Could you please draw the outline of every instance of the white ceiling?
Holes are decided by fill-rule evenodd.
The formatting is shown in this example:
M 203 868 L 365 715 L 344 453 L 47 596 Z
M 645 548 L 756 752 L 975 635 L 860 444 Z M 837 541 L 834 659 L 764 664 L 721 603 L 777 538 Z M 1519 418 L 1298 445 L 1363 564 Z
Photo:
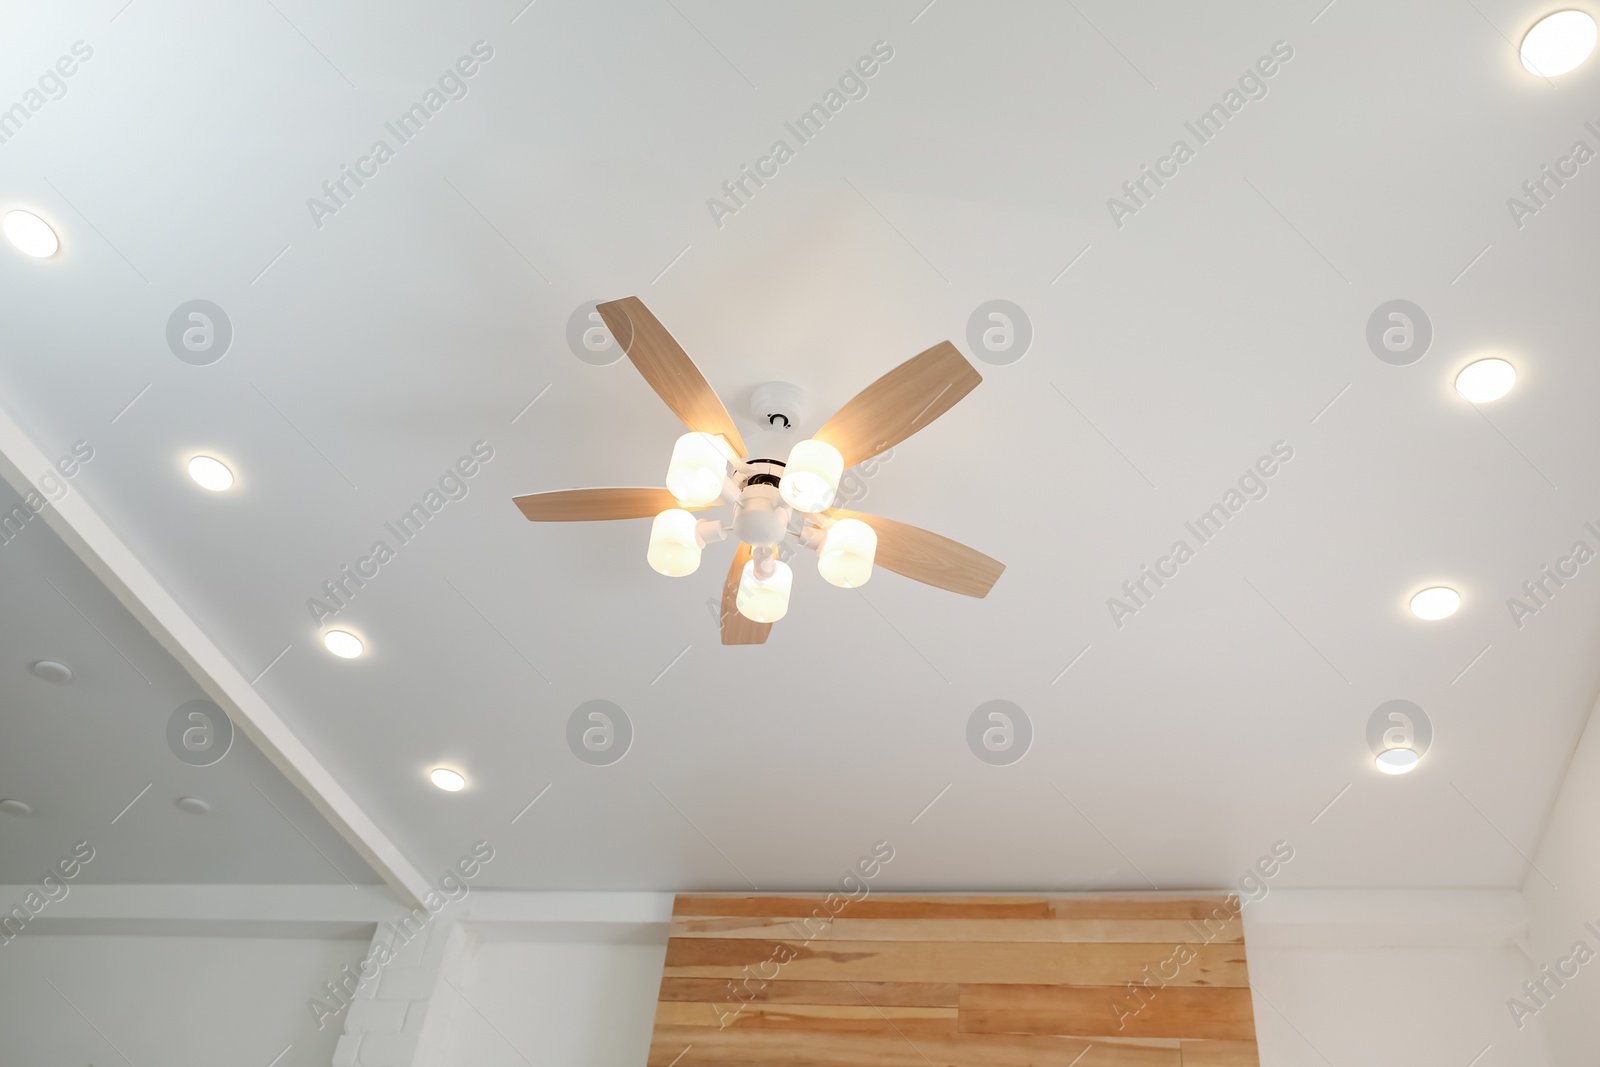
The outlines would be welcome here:
M 0 617 L 0 685 L 5 711 L 0 730 L 0 798 L 19 800 L 32 808 L 26 815 L 0 809 L 0 885 L 36 884 L 81 841 L 94 850 L 74 880 L 94 884 L 151 883 L 373 884 L 379 880 L 370 868 L 240 731 L 219 760 L 207 766 L 186 765 L 168 745 L 167 725 L 175 710 L 206 695 L 39 518 L 0 545 L 0 574 L 6 607 Z M 67 684 L 42 679 L 29 668 L 40 660 L 67 664 L 74 676 Z M 11 489 L 0 484 L 0 512 L 7 513 L 22 502 Z M 201 799 L 211 810 L 201 815 L 177 808 L 179 798 Z
M 826 886 L 879 838 L 898 850 L 885 877 L 903 888 L 1162 887 L 1229 883 L 1281 838 L 1296 848 L 1282 885 L 1517 886 L 1595 692 L 1600 578 L 1585 572 L 1519 631 L 1504 601 L 1600 518 L 1592 407 L 1600 180 L 1584 171 L 1518 231 L 1504 201 L 1584 137 L 1600 64 L 1550 83 L 1524 74 L 1511 44 L 1545 8 L 1519 2 L 1132 4 L 817 3 L 787 8 L 692 0 L 341 4 L 109 0 L 88 9 L 10 7 L 0 17 L 1 104 L 81 38 L 95 54 L 0 152 L 0 207 L 38 210 L 62 233 L 63 253 L 42 263 L 0 248 L 5 303 L 0 401 L 48 455 L 91 441 L 96 455 L 72 483 L 249 679 L 289 646 L 256 687 L 419 870 L 441 870 L 478 837 L 504 845 L 486 878 L 516 889 Z M 722 648 L 706 601 L 720 590 L 726 544 L 691 579 L 667 580 L 644 565 L 647 522 L 531 526 L 508 501 L 514 493 L 659 481 L 679 425 L 627 362 L 589 366 L 567 348 L 567 318 L 584 301 L 640 294 L 695 358 L 759 450 L 746 409 L 754 385 L 788 378 L 816 397 L 812 426 L 891 366 L 946 337 L 965 349 L 968 314 L 992 297 L 1015 301 L 1033 321 L 1034 345 L 931 427 L 896 449 L 860 507 L 971 543 L 1009 566 L 990 598 L 975 602 L 882 572 L 859 594 L 828 587 L 800 560 L 792 610 L 763 647 Z M 339 616 L 370 648 L 352 663 L 324 653 L 305 602 L 481 439 L 495 459 Z M 881 39 L 895 54 L 856 100 L 720 230 L 705 202 Z M 1105 604 L 1280 439 L 1295 458 L 1139 615 L 1117 630 Z M 495 56 L 343 209 L 317 229 L 305 204 L 479 39 Z M 1121 230 L 1105 203 L 1281 39 L 1295 57 Z M 130 740 L 98 733 L 74 745 L 13 721 L 5 768 L 48 794 L 85 784 L 120 795 Z M 1435 745 L 1414 775 L 1378 776 L 1363 736 L 1372 709 L 1393 697 L 1417 701 L 1433 720 Z M 986 766 L 965 747 L 967 716 L 990 699 L 1016 701 L 1035 723 L 1033 751 L 1013 767 Z M 1394 297 L 1421 304 L 1435 325 L 1432 351 L 1407 368 L 1380 363 L 1363 339 L 1368 315 Z M 637 733 L 625 760 L 595 769 L 566 749 L 566 718 L 591 698 L 622 705 Z M 196 297 L 225 307 L 236 337 L 221 362 L 196 368 L 166 350 L 167 316 Z M 1455 370 L 1481 354 L 1506 354 L 1521 372 L 1515 392 L 1478 412 L 1451 391 Z M 1442 582 L 1464 594 L 1457 617 L 1424 625 L 1405 611 L 1412 591 Z M 224 457 L 240 476 L 232 493 L 207 495 L 182 474 L 197 451 Z M 287 839 L 250 844 L 293 881 L 322 878 Z M 47 712 L 10 652 L 4 693 L 35 718 Z M 241 856 L 184 877 L 268 881 Z M 128 828 L 149 857 L 175 847 L 167 824 Z M 425 780 L 440 763 L 462 768 L 472 787 L 446 796 Z M 108 660 L 97 715 L 137 683 Z M 145 704 L 148 758 L 175 692 Z M 94 638 L 49 630 L 84 658 Z

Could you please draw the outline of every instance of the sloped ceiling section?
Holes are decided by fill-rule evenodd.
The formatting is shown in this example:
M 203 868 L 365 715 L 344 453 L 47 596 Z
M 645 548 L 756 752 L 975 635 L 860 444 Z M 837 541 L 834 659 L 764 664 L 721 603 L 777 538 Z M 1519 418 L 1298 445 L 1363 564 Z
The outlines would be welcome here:
M 0 803 L 0 885 L 38 885 L 63 857 L 88 858 L 73 877 L 80 884 L 382 884 L 375 873 L 122 605 L 12 488 L 0 485 L 0 566 L 5 592 L 0 628 L 6 713 L 0 727 L 0 797 L 11 804 Z M 58 664 L 70 670 L 70 681 L 51 669 L 37 664 Z
M 36 210 L 62 235 L 61 253 L 37 262 L 0 247 L 6 310 L 0 403 L 47 463 L 91 444 L 70 486 L 411 868 L 442 872 L 478 838 L 498 846 L 484 884 L 516 889 L 825 889 L 874 840 L 898 849 L 885 889 L 1220 887 L 1282 850 L 1277 886 L 1518 886 L 1595 689 L 1600 583 L 1585 566 L 1526 618 L 1506 603 L 1600 524 L 1594 442 L 1597 199 L 1585 168 L 1528 217 L 1511 218 L 1506 199 L 1593 134 L 1596 63 L 1552 81 L 1527 76 L 1512 45 L 1540 11 L 1516 0 L 1457 5 L 826 2 L 795 7 L 695 1 L 215 4 L 141 1 L 6 11 L 0 70 L 45 72 L 80 41 L 93 51 L 0 146 L 0 207 Z M 712 546 L 700 573 L 669 581 L 644 564 L 648 521 L 530 525 L 508 498 L 566 487 L 658 484 L 681 426 L 585 317 L 588 302 L 640 294 L 719 390 L 754 453 L 781 455 L 875 377 L 945 338 L 983 373 L 974 392 L 862 477 L 860 509 L 944 533 L 1008 564 L 986 600 L 958 597 L 881 572 L 855 592 L 828 587 L 800 556 L 791 611 L 761 647 L 719 646 L 714 607 L 731 546 Z M 1412 775 L 1379 776 L 1367 735 L 1376 708 L 1398 698 L 1423 709 L 1433 745 Z M 107 759 L 149 758 L 193 792 L 156 727 L 189 690 L 154 692 L 114 654 L 102 668 L 151 698 Z M 49 790 L 72 778 L 75 711 L 45 710 L 29 725 L 54 758 L 6 751 Z M 803 387 L 812 409 L 792 436 L 761 434 L 749 411 L 754 387 L 780 379 Z M 1408 362 L 1384 358 L 1367 325 L 1393 299 L 1420 308 L 1431 335 Z M 1450 386 L 1462 365 L 1495 353 L 1517 364 L 1517 389 L 1494 405 L 1470 406 Z M 155 774 L 129 762 L 59 802 L 115 809 Z M 589 701 L 609 701 L 621 759 L 598 759 L 581 745 Z M 985 758 L 988 702 L 1008 701 L 1021 760 Z M 1460 613 L 1425 624 L 1406 611 L 1411 593 L 1441 583 L 1462 592 Z M 223 459 L 238 477 L 227 493 L 198 490 L 183 468 L 198 453 Z M 0 564 L 62 627 L 83 625 L 33 574 Z M 338 661 L 319 642 L 330 625 L 361 636 L 366 655 Z M 985 344 L 993 300 L 1009 301 L 1013 348 Z M 7 653 L 14 673 L 52 630 L 7 618 L 30 650 Z M 427 781 L 435 766 L 459 768 L 468 788 L 445 795 Z M 820 133 L 790 130 L 816 104 L 830 114 Z M 415 505 L 430 513 L 420 534 L 391 529 Z M 1217 505 L 1229 516 L 1203 536 L 1189 528 Z

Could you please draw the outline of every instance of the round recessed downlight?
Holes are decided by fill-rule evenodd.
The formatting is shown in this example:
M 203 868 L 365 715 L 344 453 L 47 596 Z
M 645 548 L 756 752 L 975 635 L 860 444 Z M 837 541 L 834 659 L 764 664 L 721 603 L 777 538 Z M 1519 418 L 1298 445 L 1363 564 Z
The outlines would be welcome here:
M 1420 755 L 1412 749 L 1399 747 L 1386 750 L 1376 757 L 1376 766 L 1381 772 L 1391 775 L 1405 774 L 1415 768 L 1420 760 Z
M 188 464 L 188 472 L 193 480 L 202 487 L 213 492 L 220 492 L 231 488 L 234 483 L 234 477 L 232 471 L 220 461 L 212 457 L 200 455 L 192 458 Z
M 73 673 L 67 665 L 56 661 L 46 660 L 40 660 L 31 665 L 30 670 L 37 676 L 45 680 L 59 684 L 69 683 L 73 678 Z
M 25 254 L 37 258 L 46 258 L 53 255 L 59 248 L 59 240 L 53 229 L 39 216 L 24 210 L 13 210 L 4 215 L 3 226 L 6 237 L 14 246 Z
M 447 768 L 436 768 L 430 772 L 430 779 L 434 785 L 443 790 L 453 792 L 462 790 L 466 784 L 465 777 L 458 772 Z
M 1576 68 L 1589 56 L 1596 44 L 1597 28 L 1595 20 L 1584 11 L 1566 10 L 1549 15 L 1534 25 L 1525 36 L 1520 47 L 1520 56 L 1525 69 L 1536 76 L 1551 77 L 1566 73 Z
M 1453 589 L 1446 587 L 1433 587 L 1420 591 L 1411 598 L 1410 607 L 1414 615 L 1426 621 L 1437 621 L 1453 615 L 1459 608 L 1461 601 L 1460 595 Z
M 1516 382 L 1516 372 L 1514 366 L 1505 360 L 1497 358 L 1489 358 L 1476 361 L 1461 370 L 1455 380 L 1455 388 L 1462 397 L 1470 402 L 1480 404 L 1494 401 L 1506 395 Z
M 361 640 L 352 634 L 344 631 L 333 630 L 323 635 L 323 642 L 328 651 L 342 658 L 351 659 L 361 656 L 364 650 L 364 645 Z

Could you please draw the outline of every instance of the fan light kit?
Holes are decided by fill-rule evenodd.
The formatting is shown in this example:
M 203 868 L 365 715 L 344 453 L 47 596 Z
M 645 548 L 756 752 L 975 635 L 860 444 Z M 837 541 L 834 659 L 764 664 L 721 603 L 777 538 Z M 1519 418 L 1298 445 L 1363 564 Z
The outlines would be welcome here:
M 817 552 L 820 576 L 833 585 L 849 589 L 865 585 L 877 565 L 926 584 L 974 597 L 985 597 L 1005 568 L 998 561 L 959 543 L 910 525 L 834 507 L 844 471 L 897 445 L 954 406 L 982 380 L 974 368 L 947 340 L 889 371 L 850 401 L 811 437 L 793 445 L 786 460 L 746 457 L 745 445 L 720 399 L 689 357 L 641 301 L 631 297 L 597 306 L 601 319 L 643 377 L 690 430 L 674 443 L 662 488 L 634 487 L 562 490 L 513 498 L 531 521 L 582 521 L 653 517 L 645 554 L 651 568 L 671 578 L 694 574 L 708 545 L 731 537 L 739 543 L 723 586 L 721 626 L 723 644 L 760 644 L 789 608 L 794 572 L 778 555 L 785 540 Z M 755 410 L 765 429 L 787 433 L 803 416 L 802 393 L 791 383 L 774 381 L 756 389 Z M 726 504 L 732 510 L 729 519 L 695 514 Z

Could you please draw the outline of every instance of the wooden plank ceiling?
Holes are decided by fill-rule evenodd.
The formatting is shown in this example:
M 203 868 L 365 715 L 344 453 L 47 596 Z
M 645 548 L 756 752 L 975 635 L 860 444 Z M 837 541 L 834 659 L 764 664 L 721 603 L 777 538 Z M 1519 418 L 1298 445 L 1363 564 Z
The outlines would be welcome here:
M 835 896 L 678 896 L 647 1067 L 1209 1067 L 1259 1067 L 1238 898 L 1230 896 L 992 897 L 866 895 L 859 899 Z

